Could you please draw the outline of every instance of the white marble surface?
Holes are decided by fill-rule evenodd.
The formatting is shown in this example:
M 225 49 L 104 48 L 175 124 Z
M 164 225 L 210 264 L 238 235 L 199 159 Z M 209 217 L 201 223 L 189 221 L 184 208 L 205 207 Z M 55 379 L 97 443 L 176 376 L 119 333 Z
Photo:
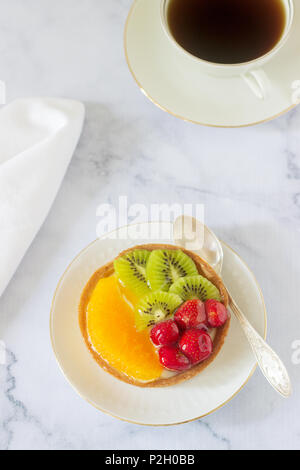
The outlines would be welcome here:
M 251 128 L 226 130 L 203 128 L 177 120 L 155 107 L 140 93 L 128 71 L 124 57 L 122 39 L 124 22 L 130 6 L 129 0 L 0 0 L 0 78 L 7 83 L 8 100 L 21 96 L 42 95 L 68 97 L 83 100 L 88 108 L 85 130 L 60 192 L 46 222 L 0 301 L 0 337 L 7 345 L 7 364 L 0 366 L 0 449 L 265 449 L 300 449 L 300 380 L 300 366 L 292 363 L 292 342 L 300 338 L 299 301 L 300 248 L 299 243 L 300 213 L 300 108 L 270 123 Z M 97 206 L 104 202 L 116 203 L 120 194 L 128 196 L 130 202 L 183 202 L 204 204 L 207 223 L 246 260 L 257 276 L 264 293 L 269 315 L 269 340 L 287 364 L 294 386 L 293 398 L 285 401 L 275 394 L 258 371 L 243 391 L 224 408 L 200 421 L 167 429 L 141 427 L 120 422 L 98 412 L 76 395 L 62 376 L 51 350 L 49 335 L 49 312 L 52 296 L 60 275 L 77 252 L 95 237 Z

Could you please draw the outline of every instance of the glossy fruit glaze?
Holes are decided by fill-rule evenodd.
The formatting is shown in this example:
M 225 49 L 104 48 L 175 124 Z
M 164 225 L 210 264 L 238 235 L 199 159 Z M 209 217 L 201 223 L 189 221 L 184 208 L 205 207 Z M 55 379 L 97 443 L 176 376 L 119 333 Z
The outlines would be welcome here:
M 136 301 L 132 293 L 128 292 L 120 286 L 116 277 L 112 276 L 110 277 L 101 279 L 98 283 L 90 299 L 87 310 L 87 328 L 90 341 L 97 353 L 115 369 L 138 381 L 153 381 L 161 377 L 163 368 L 159 361 L 159 358 L 151 341 L 148 330 L 137 332 L 134 319 L 134 304 Z

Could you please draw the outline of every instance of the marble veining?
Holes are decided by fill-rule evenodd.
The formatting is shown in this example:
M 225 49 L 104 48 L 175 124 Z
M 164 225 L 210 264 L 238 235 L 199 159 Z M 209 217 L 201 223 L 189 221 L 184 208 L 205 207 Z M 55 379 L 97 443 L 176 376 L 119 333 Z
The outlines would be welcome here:
M 132 0 L 26 0 L 0 0 L 0 80 L 6 80 L 8 100 L 24 96 L 59 96 L 81 100 L 86 104 L 87 116 L 83 134 L 60 191 L 46 221 L 0 301 L 0 338 L 7 346 L 7 363 L 0 366 L 0 449 L 300 449 L 299 401 L 300 381 L 300 366 L 292 362 L 292 343 L 300 338 L 299 307 L 300 254 L 299 243 L 300 221 L 300 107 L 272 122 L 246 129 L 211 129 L 183 122 L 154 107 L 140 92 L 128 71 L 123 51 L 123 27 Z M 78 396 L 64 379 L 52 353 L 49 335 L 49 313 L 52 297 L 59 277 L 76 254 L 96 237 L 97 207 L 103 203 L 118 204 L 120 195 L 127 195 L 129 204 L 174 203 L 204 204 L 206 222 L 243 257 L 255 274 L 263 290 L 269 317 L 269 342 L 278 352 L 287 366 L 293 383 L 294 394 L 287 402 L 275 394 L 258 371 L 239 395 L 222 409 L 200 421 L 166 429 L 142 427 L 124 423 L 98 412 Z
M 18 362 L 16 357 L 13 352 L 7 349 L 6 352 L 7 356 L 6 375 L 6 389 L 4 389 L 4 397 L 7 399 L 10 410 L 7 418 L 2 421 L 2 428 L 4 432 L 4 437 L 3 449 L 9 450 L 14 437 L 13 424 L 20 421 L 24 421 L 38 428 L 38 429 L 46 438 L 51 437 L 52 433 L 47 431 L 36 417 L 30 414 L 24 403 L 15 397 L 16 389 L 16 378 L 12 372 L 14 365 Z M 6 433 L 6 440 L 5 438 Z
M 198 422 L 200 426 L 204 427 L 211 435 L 215 440 L 219 441 L 220 445 L 220 448 L 223 450 L 231 450 L 231 443 L 229 439 L 225 437 L 220 435 L 215 431 L 214 430 L 209 422 L 205 422 L 204 420 L 199 420 Z

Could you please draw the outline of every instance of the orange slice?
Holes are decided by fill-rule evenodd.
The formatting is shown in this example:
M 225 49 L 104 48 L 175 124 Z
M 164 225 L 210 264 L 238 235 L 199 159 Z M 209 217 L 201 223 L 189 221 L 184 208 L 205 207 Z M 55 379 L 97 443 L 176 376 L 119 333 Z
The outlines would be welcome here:
M 163 368 L 160 363 L 154 347 L 150 339 L 148 331 L 137 332 L 134 321 L 134 312 L 131 305 L 136 301 L 130 294 L 126 295 L 126 291 L 121 289 L 115 276 L 101 279 L 98 283 L 92 295 L 87 308 L 87 326 L 88 332 L 92 345 L 99 354 L 105 360 L 114 368 L 130 377 L 140 381 L 152 381 L 157 379 L 161 376 Z M 125 295 L 129 300 L 125 300 Z

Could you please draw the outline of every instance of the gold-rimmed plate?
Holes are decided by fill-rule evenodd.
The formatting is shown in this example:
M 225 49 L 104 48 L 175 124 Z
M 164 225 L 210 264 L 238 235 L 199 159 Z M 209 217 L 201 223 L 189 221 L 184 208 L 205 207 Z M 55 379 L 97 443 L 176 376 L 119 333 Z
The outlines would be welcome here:
M 170 243 L 169 239 L 156 239 L 156 233 L 171 233 L 169 223 L 154 223 L 150 224 L 139 224 L 133 238 L 128 238 L 128 233 L 122 228 L 97 240 L 84 249 L 73 261 L 62 276 L 54 296 L 50 319 L 51 340 L 56 358 L 67 380 L 80 395 L 97 409 L 122 420 L 138 424 L 158 426 L 178 424 L 198 419 L 215 411 L 230 401 L 243 387 L 251 377 L 256 367 L 256 361 L 240 327 L 236 319 L 232 318 L 229 334 L 222 350 L 214 362 L 203 372 L 191 380 L 173 387 L 158 389 L 143 389 L 129 385 L 116 379 L 101 369 L 91 356 L 87 349 L 81 334 L 78 321 L 78 306 L 82 290 L 93 273 L 100 267 L 113 259 L 123 250 L 137 244 L 152 243 Z M 262 336 L 266 336 L 266 312 L 262 294 L 254 276 L 242 259 L 229 247 L 223 243 L 224 255 L 224 265 L 222 274 L 226 284 L 253 325 Z
M 160 9 L 161 0 L 135 0 L 131 9 L 125 26 L 124 41 L 125 53 L 128 66 L 137 84 L 141 90 L 152 102 L 163 110 L 174 116 L 193 123 L 216 127 L 242 127 L 262 123 L 273 119 L 287 112 L 296 106 L 299 96 L 300 70 L 300 57 L 298 51 L 298 47 L 300 40 L 300 10 L 295 4 L 295 12 L 294 23 L 289 39 L 282 49 L 264 68 L 272 83 L 267 97 L 263 100 L 257 99 L 240 77 L 219 78 L 203 73 L 196 62 L 188 60 L 168 39 L 162 28 Z

